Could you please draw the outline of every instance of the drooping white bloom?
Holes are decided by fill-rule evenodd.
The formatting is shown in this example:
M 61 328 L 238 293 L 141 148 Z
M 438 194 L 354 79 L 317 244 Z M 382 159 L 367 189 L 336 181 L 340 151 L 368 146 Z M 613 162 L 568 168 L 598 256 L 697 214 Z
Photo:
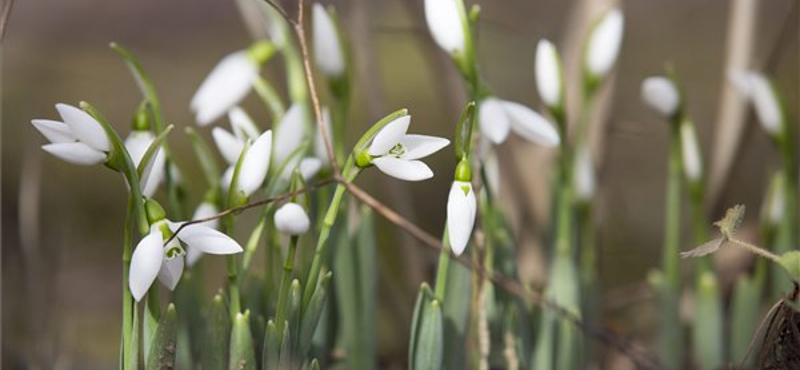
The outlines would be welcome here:
M 692 124 L 685 123 L 681 125 L 680 129 L 682 148 L 682 154 L 684 171 L 686 176 L 690 181 L 695 182 L 699 181 L 702 177 L 703 169 L 698 140 L 694 127 Z
M 551 123 L 544 117 L 533 110 L 521 104 L 515 102 L 502 100 L 494 97 L 488 97 L 481 102 L 479 108 L 479 125 L 481 132 L 495 144 L 500 144 L 505 141 L 510 129 L 527 140 L 548 147 L 556 146 L 561 142 L 558 133 Z
M 82 110 L 70 105 L 60 103 L 55 105 L 63 121 L 59 121 L 43 119 L 35 119 L 31 121 L 35 128 L 47 138 L 50 143 L 42 146 L 43 150 L 69 163 L 80 165 L 91 165 L 104 163 L 107 159 L 107 154 L 111 149 L 111 144 L 101 124 L 88 114 Z
M 190 108 L 195 113 L 197 123 L 202 126 L 206 125 L 218 119 L 241 101 L 249 92 L 258 75 L 259 65 L 249 54 L 247 50 L 241 50 L 225 56 L 214 68 L 200 86 L 191 101 Z
M 292 202 L 288 202 L 279 208 L 276 212 L 274 218 L 274 222 L 277 230 L 286 234 L 294 236 L 304 234 L 309 229 L 310 221 L 304 209 L 296 203 Z
M 184 228 L 167 246 L 163 243 L 180 227 L 181 223 L 174 223 L 167 220 L 162 220 L 151 225 L 150 233 L 139 242 L 133 252 L 129 274 L 129 288 L 135 300 L 140 301 L 157 277 L 168 289 L 173 290 L 179 281 L 184 265 L 183 257 L 185 253 L 178 239 L 191 248 L 196 248 L 205 253 L 225 255 L 243 252 L 242 247 L 235 241 L 226 235 L 207 226 L 200 224 L 191 225 Z
M 314 3 L 312 12 L 314 60 L 316 65 L 323 73 L 329 77 L 339 77 L 345 72 L 345 61 L 342 48 L 339 37 L 339 31 L 332 17 L 320 3 Z
M 607 13 L 594 28 L 589 38 L 586 50 L 585 65 L 588 71 L 597 78 L 601 78 L 606 75 L 613 66 L 617 59 L 622 41 L 624 26 L 624 17 L 620 10 L 615 8 Z
M 405 115 L 389 123 L 376 134 L 367 152 L 369 156 L 373 157 L 371 161 L 379 170 L 390 176 L 407 181 L 420 181 L 433 177 L 433 173 L 427 165 L 419 160 L 436 152 L 449 144 L 449 140 L 433 136 L 406 134 L 410 123 L 410 115 Z
M 447 209 L 447 228 L 449 241 L 452 249 L 456 256 L 461 255 L 465 249 L 467 245 L 473 229 L 476 213 L 476 199 L 472 188 L 471 183 L 463 181 L 453 181 L 448 198 Z
M 259 136 L 247 150 L 244 155 L 237 180 L 237 188 L 244 196 L 248 197 L 254 193 L 263 183 L 269 169 L 272 146 L 272 131 L 268 130 Z M 220 183 L 224 191 L 228 191 L 235 171 L 237 160 L 230 165 L 223 175 Z
M 140 187 L 143 195 L 147 197 L 152 197 L 165 177 L 165 155 L 163 149 L 159 148 L 146 167 L 140 179 Z M 126 139 L 124 144 L 133 162 L 134 166 L 138 167 L 146 152 L 155 139 L 155 135 L 149 130 L 133 130 Z
M 286 112 L 281 119 L 275 133 L 274 155 L 276 164 L 282 164 L 291 154 L 295 150 L 299 147 L 303 139 L 305 122 L 306 118 L 306 113 L 303 105 L 295 102 Z
M 204 201 L 196 208 L 191 220 L 199 220 L 214 216 L 218 213 L 218 209 L 212 202 Z M 186 263 L 191 267 L 195 265 L 203 255 L 203 251 L 198 248 L 188 246 L 186 253 Z M 206 226 L 216 230 L 219 228 L 219 219 L 215 219 L 204 223 Z
M 641 86 L 641 99 L 650 107 L 666 118 L 671 118 L 676 114 L 680 106 L 680 96 L 678 91 L 673 82 L 668 78 L 660 76 L 655 76 L 644 79 Z
M 576 198 L 581 201 L 586 202 L 592 200 L 596 191 L 596 177 L 594 165 L 589 148 L 584 145 L 577 149 L 574 165 L 574 173 L 573 173 Z
M 313 157 L 306 157 L 301 160 L 298 168 L 304 180 L 308 180 L 314 177 L 320 170 L 322 166 L 322 162 L 319 158 Z
M 456 2 L 462 0 L 425 0 L 425 15 L 428 27 L 433 38 L 440 48 L 451 54 L 456 53 L 463 53 L 465 49 L 465 41 L 464 28 L 458 6 Z
M 782 112 L 778 97 L 775 93 L 769 80 L 762 73 L 754 72 L 732 71 L 729 75 L 729 79 L 739 91 L 753 102 L 757 117 L 763 128 L 767 133 L 773 136 L 778 135 L 782 129 Z
M 560 64 L 560 58 L 556 48 L 549 40 L 543 39 L 538 42 L 536 52 L 535 70 L 537 87 L 539 95 L 546 105 L 551 108 L 560 107 L 563 103 L 563 85 L 562 70 Z
M 249 139 L 256 140 L 260 135 L 260 131 L 249 116 L 244 110 L 237 106 L 228 113 L 232 128 L 232 133 L 220 127 L 215 127 L 212 131 L 212 135 L 216 144 L 222 155 L 228 164 L 235 164 L 244 146 L 245 142 Z

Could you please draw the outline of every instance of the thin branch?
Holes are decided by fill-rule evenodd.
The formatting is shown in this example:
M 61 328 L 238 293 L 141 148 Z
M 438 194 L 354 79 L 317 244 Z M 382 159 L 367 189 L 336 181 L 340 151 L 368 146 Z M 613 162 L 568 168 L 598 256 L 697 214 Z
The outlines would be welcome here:
M 284 19 L 292 25 L 296 25 L 296 21 L 290 17 L 286 11 L 279 5 L 272 0 L 264 0 L 267 4 L 277 11 Z

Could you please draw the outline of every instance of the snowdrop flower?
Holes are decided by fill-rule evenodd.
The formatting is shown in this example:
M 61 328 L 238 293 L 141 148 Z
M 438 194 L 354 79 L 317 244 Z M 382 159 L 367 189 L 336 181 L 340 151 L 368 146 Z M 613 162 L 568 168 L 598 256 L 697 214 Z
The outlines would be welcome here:
M 158 148 L 157 152 L 147 165 L 140 181 L 140 187 L 144 196 L 148 197 L 152 197 L 165 177 L 165 155 L 162 148 Z M 155 135 L 149 130 L 138 130 L 134 129 L 125 140 L 124 144 L 133 162 L 134 166 L 138 167 L 146 152 L 155 139 Z
M 574 182 L 576 198 L 584 203 L 592 200 L 596 191 L 596 178 L 594 164 L 592 160 L 591 153 L 588 147 L 584 145 L 577 149 L 574 165 Z
M 591 75 L 598 79 L 604 77 L 614 65 L 618 56 L 622 40 L 624 25 L 624 18 L 622 12 L 618 9 L 613 9 L 606 14 L 594 28 L 588 41 L 585 58 L 585 67 Z
M 527 140 L 548 147 L 556 146 L 561 142 L 556 130 L 548 120 L 533 110 L 521 104 L 515 102 L 502 100 L 494 97 L 488 97 L 481 102 L 479 108 L 479 125 L 482 133 L 494 144 L 500 144 L 506 140 L 510 129 Z
M 51 143 L 42 146 L 43 150 L 69 163 L 80 165 L 94 165 L 106 162 L 108 153 L 111 149 L 111 145 L 105 131 L 99 122 L 82 110 L 70 105 L 60 103 L 55 105 L 63 121 L 59 121 L 43 119 L 35 119 L 31 121 L 34 126 Z
M 779 135 L 782 130 L 782 110 L 777 96 L 770 82 L 764 75 L 757 72 L 732 71 L 729 75 L 729 79 L 738 90 L 742 94 L 753 102 L 756 114 L 764 130 L 769 134 L 773 136 Z
M 129 288 L 136 301 L 140 301 L 157 277 L 169 290 L 174 290 L 181 276 L 184 265 L 182 242 L 191 248 L 196 248 L 205 253 L 225 255 L 243 252 L 242 247 L 235 241 L 226 235 L 207 226 L 200 224 L 191 225 L 186 227 L 168 245 L 164 244 L 181 225 L 181 223 L 175 223 L 163 218 L 164 212 L 154 201 L 148 201 L 148 215 L 152 214 L 151 209 L 158 208 L 156 219 L 152 220 L 150 231 L 137 245 L 133 253 L 129 273 Z
M 214 216 L 218 213 L 218 209 L 214 203 L 207 201 L 203 201 L 196 209 L 192 217 L 192 220 L 199 220 Z M 186 253 L 186 263 L 191 267 L 195 265 L 204 254 L 200 248 L 188 247 Z M 219 227 L 219 219 L 215 219 L 204 223 L 205 226 L 217 230 Z
M 563 80 L 561 64 L 561 60 L 557 50 L 551 42 L 545 39 L 541 39 L 537 45 L 535 70 L 537 87 L 540 97 L 549 108 L 554 109 L 561 107 L 563 104 Z
M 700 180 L 703 172 L 701 155 L 698 140 L 694 126 L 690 123 L 682 123 L 680 129 L 682 148 L 682 155 L 685 175 L 689 181 L 694 183 Z
M 241 101 L 247 95 L 258 76 L 260 65 L 270 58 L 274 51 L 274 47 L 267 42 L 254 43 L 250 48 L 232 53 L 224 57 L 214 68 L 202 83 L 195 94 L 190 103 L 190 109 L 195 113 L 197 124 L 204 126 L 218 119 Z
M 449 242 L 452 250 L 456 256 L 460 256 L 464 251 L 467 245 L 473 229 L 476 215 L 476 198 L 470 181 L 469 166 L 467 162 L 462 159 L 459 163 L 456 170 L 456 178 L 453 182 L 449 193 L 447 207 L 447 229 Z
M 409 115 L 404 115 L 390 122 L 375 135 L 369 148 L 358 156 L 357 163 L 361 168 L 373 164 L 381 171 L 390 176 L 407 181 L 420 181 L 433 177 L 433 173 L 427 165 L 419 160 L 436 152 L 448 145 L 450 140 L 433 136 L 406 134 L 411 119 Z
M 465 40 L 464 27 L 457 2 L 462 0 L 425 0 L 425 15 L 427 24 L 433 38 L 440 48 L 451 54 L 465 52 Z
M 272 131 L 268 130 L 259 136 L 243 155 L 242 163 L 237 181 L 237 190 L 241 192 L 246 198 L 252 195 L 263 183 L 265 179 L 269 168 L 272 146 Z M 236 163 L 232 163 L 228 168 L 224 174 L 221 183 L 223 190 L 228 191 L 236 168 Z
M 299 103 L 294 103 L 284 115 L 281 119 L 275 131 L 275 137 L 274 152 L 276 164 L 282 164 L 302 142 L 304 134 L 304 128 L 306 120 L 306 114 L 304 106 Z
M 293 236 L 300 235 L 306 233 L 309 228 L 310 222 L 306 213 L 302 207 L 296 203 L 292 202 L 288 202 L 279 208 L 276 212 L 274 218 L 274 222 L 277 230 L 286 234 Z
M 676 115 L 680 107 L 680 95 L 674 83 L 668 78 L 660 76 L 647 77 L 642 83 L 641 88 L 641 97 L 644 102 L 654 110 L 666 118 L 671 118 Z
M 304 180 L 307 181 L 315 176 L 319 172 L 322 167 L 323 162 L 319 158 L 313 157 L 306 157 L 301 160 L 298 166 L 298 168 Z
M 244 146 L 245 142 L 249 139 L 255 140 L 260 136 L 260 132 L 252 120 L 243 109 L 237 106 L 232 109 L 228 114 L 231 124 L 233 133 L 219 127 L 215 127 L 212 131 L 213 138 L 221 154 L 228 164 L 235 164 Z
M 319 3 L 315 3 L 312 10 L 314 59 L 315 63 L 324 74 L 329 77 L 338 77 L 342 76 L 345 70 L 345 60 L 342 46 L 340 43 L 340 36 L 338 28 L 331 14 Z

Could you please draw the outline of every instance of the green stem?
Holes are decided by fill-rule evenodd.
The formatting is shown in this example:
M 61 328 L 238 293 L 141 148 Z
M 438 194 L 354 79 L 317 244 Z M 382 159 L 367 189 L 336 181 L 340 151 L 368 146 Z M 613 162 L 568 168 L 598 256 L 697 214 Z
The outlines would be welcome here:
M 135 227 L 134 220 L 136 219 L 135 210 L 135 200 L 133 196 L 129 194 L 125 220 L 123 238 L 123 251 L 122 255 L 123 269 L 122 273 L 123 293 L 122 302 L 123 306 L 122 341 L 122 368 L 125 370 L 137 370 L 138 351 L 132 340 L 134 331 L 138 329 L 133 326 L 133 312 L 135 305 L 132 294 L 129 288 L 129 273 L 132 255 L 132 228 Z
M 444 302 L 447 282 L 447 278 L 450 259 L 450 247 L 446 227 L 442 243 L 443 247 L 440 254 L 437 269 L 437 275 L 435 285 L 435 298 L 441 302 Z
M 679 124 L 673 123 L 671 127 L 670 145 L 669 152 L 666 197 L 665 226 L 664 247 L 663 252 L 662 263 L 666 281 L 665 285 L 671 289 L 680 289 L 679 262 L 680 224 L 681 182 L 682 171 L 681 144 L 679 129 Z
M 694 245 L 700 245 L 709 239 L 708 232 L 708 224 L 703 206 L 703 202 L 705 195 L 704 187 L 702 183 L 689 184 L 689 189 L 691 197 L 690 201 L 691 211 L 691 216 L 693 235 L 693 241 Z M 704 272 L 710 272 L 712 269 L 711 258 L 700 258 L 698 261 L 698 268 L 696 276 L 699 278 Z
M 288 252 L 283 269 L 284 270 L 279 292 L 278 303 L 276 317 L 276 322 L 277 332 L 281 333 L 283 332 L 286 318 L 286 312 L 289 296 L 289 290 L 292 278 L 294 263 L 298 241 L 298 236 L 292 236 L 290 240 Z

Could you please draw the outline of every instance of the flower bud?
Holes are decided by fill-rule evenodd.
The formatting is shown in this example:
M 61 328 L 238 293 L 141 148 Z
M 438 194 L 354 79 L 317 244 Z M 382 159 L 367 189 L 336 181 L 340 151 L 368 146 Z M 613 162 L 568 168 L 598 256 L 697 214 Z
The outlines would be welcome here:
M 551 109 L 556 109 L 562 106 L 563 102 L 563 86 L 562 69 L 560 65 L 560 58 L 557 50 L 551 42 L 545 39 L 541 39 L 537 44 L 535 69 L 537 88 L 540 97 L 547 106 Z
M 285 204 L 276 211 L 274 218 L 275 225 L 278 230 L 286 234 L 294 236 L 303 234 L 308 231 L 310 223 L 308 216 L 302 207 L 295 203 L 290 202 Z
M 672 81 L 665 77 L 657 76 L 647 78 L 642 82 L 641 91 L 641 99 L 650 107 L 666 118 L 671 118 L 677 113 L 680 105 L 680 96 L 678 91 Z
M 462 0 L 425 0 L 425 14 L 428 27 L 434 40 L 441 49 L 451 54 L 456 53 L 463 53 L 465 50 L 465 41 L 464 28 L 459 8 L 456 2 Z

